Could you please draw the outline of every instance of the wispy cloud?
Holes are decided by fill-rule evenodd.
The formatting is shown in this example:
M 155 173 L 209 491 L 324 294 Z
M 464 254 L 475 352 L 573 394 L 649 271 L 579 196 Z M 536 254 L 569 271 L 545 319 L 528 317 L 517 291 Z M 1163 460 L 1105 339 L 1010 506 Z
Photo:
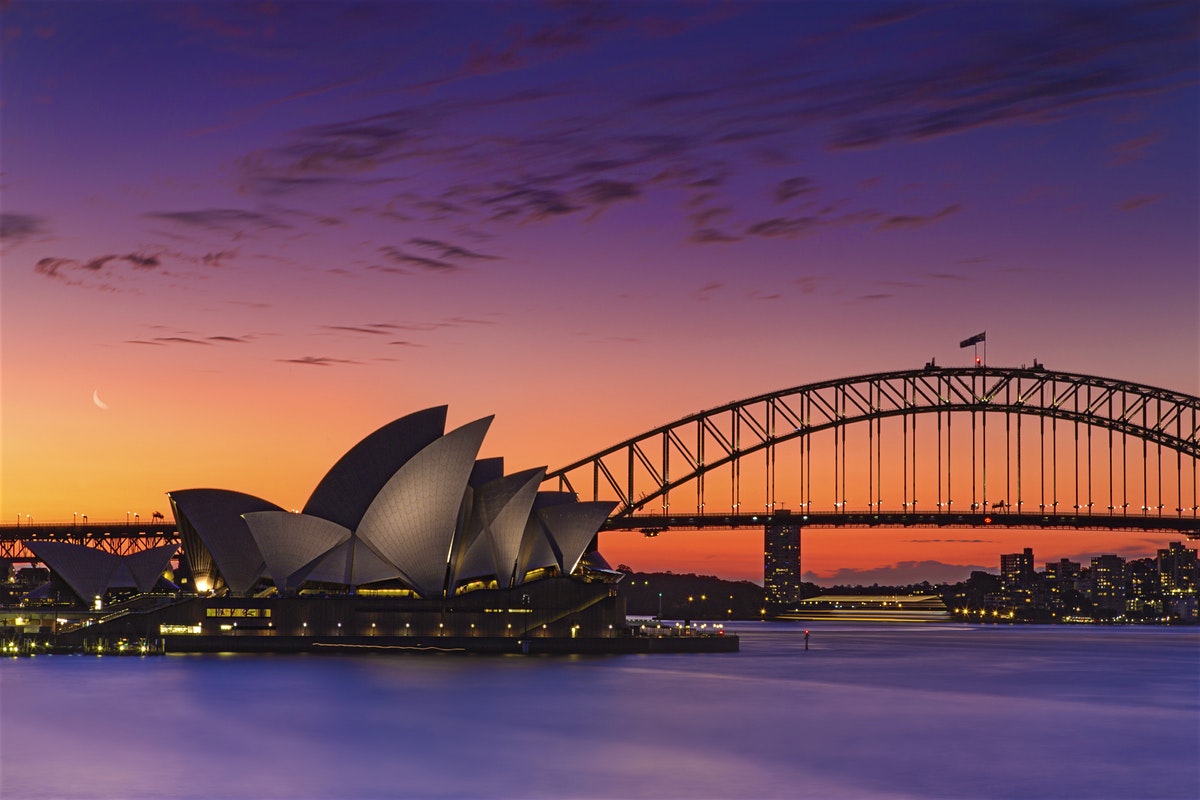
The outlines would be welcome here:
M 374 335 L 389 335 L 393 327 L 389 325 L 365 326 L 335 325 L 324 325 L 321 329 L 333 331 Z
M 1119 204 L 1118 208 L 1123 211 L 1132 211 L 1156 203 L 1162 199 L 1162 194 L 1150 194 L 1146 195 L 1139 195 L 1126 199 Z
M 409 244 L 419 247 L 436 251 L 440 259 L 449 260 L 457 259 L 476 260 L 495 260 L 500 257 L 471 250 L 461 246 L 439 240 L 424 238 L 413 238 L 408 240 Z
M 171 222 L 212 232 L 242 232 L 248 229 L 259 231 L 274 229 L 287 229 L 293 226 L 272 215 L 240 209 L 220 208 L 209 208 L 196 210 L 147 212 L 144 217 Z
M 966 206 L 944 184 L 923 195 L 920 206 L 903 192 L 858 208 L 833 193 L 837 185 L 809 155 L 815 146 L 838 150 L 880 148 L 1003 126 L 1034 125 L 1070 118 L 1108 102 L 1188 87 L 1194 81 L 1195 3 L 1098 5 L 1018 4 L 1000 31 L 984 15 L 936 5 L 838 11 L 834 31 L 819 31 L 799 49 L 793 37 L 751 53 L 730 41 L 728 55 L 713 52 L 708 34 L 689 38 L 689 31 L 710 31 L 714 9 L 564 4 L 519 7 L 520 20 L 488 31 L 429 60 L 414 83 L 396 77 L 407 72 L 350 55 L 355 64 L 289 87 L 270 102 L 287 103 L 361 90 L 371 74 L 371 88 L 350 103 L 313 104 L 306 121 L 239 154 L 230 176 L 242 198 L 199 208 L 161 208 L 144 213 L 165 241 L 193 241 L 196 263 L 218 267 L 234 257 L 228 239 L 310 235 L 313 228 L 349 228 L 363 215 L 398 223 L 394 240 L 372 236 L 356 245 L 380 263 L 368 268 L 386 274 L 453 273 L 498 257 L 490 246 L 454 242 L 463 227 L 494 231 L 574 217 L 584 223 L 627 206 L 669 198 L 686 223 L 678 235 L 696 245 L 733 246 L 756 238 L 795 239 L 826 234 L 836 225 L 899 232 L 949 220 Z M 364 39 L 396 22 L 396 10 L 314 6 L 287 16 L 225 7 L 170 15 L 176 23 L 257 58 L 299 57 L 330 29 Z M 51 277 L 111 271 L 115 255 L 77 262 L 45 254 L 40 272 Z M 0 214 L 0 239 L 16 243 L 45 233 L 45 221 L 30 214 Z M 1120 165 L 1143 158 L 1164 136 L 1156 130 L 1111 145 L 1110 162 Z M 882 27 L 895 29 L 885 58 L 862 59 L 830 69 L 827 64 L 878 38 Z M 594 48 L 596 69 L 530 69 Z M 146 250 L 122 265 L 150 271 L 168 262 L 168 253 Z M 304 198 L 329 199 L 332 186 L 340 203 L 336 213 L 306 211 Z M 1147 195 L 1120 204 L 1127 211 L 1152 202 Z M 668 57 L 657 44 L 660 36 L 674 36 Z M 630 52 L 638 56 L 636 81 L 630 82 Z M 406 224 L 434 222 L 417 237 Z M 761 10 L 739 7 L 719 13 L 754 15 Z M 928 48 L 928 41 L 955 41 L 956 47 Z M 867 178 L 858 188 L 878 188 L 879 178 Z M 501 83 L 480 77 L 512 72 Z
M 33 238 L 46 235 L 48 231 L 47 222 L 44 218 L 36 215 L 15 213 L 0 213 L 0 244 L 7 246 L 12 246 Z
M 320 356 L 304 356 L 304 357 L 285 359 L 277 359 L 278 362 L 313 366 L 322 366 L 351 365 L 360 364 L 361 362 L 345 359 Z
M 604 205 L 621 200 L 631 199 L 639 197 L 642 193 L 638 186 L 634 183 L 629 181 L 598 180 L 585 183 L 579 191 L 587 200 L 595 204 Z
M 451 317 L 437 320 L 405 322 L 375 322 L 356 324 L 333 324 L 320 326 L 319 331 L 334 334 L 344 334 L 353 336 L 376 337 L 393 337 L 399 334 L 427 333 L 448 329 L 494 325 L 495 321 L 465 317 Z M 420 347 L 425 345 L 408 340 L 391 340 L 385 344 L 392 345 Z
M 393 246 L 380 247 L 380 252 L 396 263 L 401 265 L 414 266 L 426 271 L 450 273 L 458 271 L 462 267 L 447 260 L 411 254 Z
M 926 215 L 895 215 L 887 217 L 876 226 L 878 230 L 893 230 L 905 228 L 919 228 L 943 220 L 961 210 L 961 205 L 956 204 L 947 206 L 932 214 Z
M 689 241 L 698 244 L 724 244 L 733 243 L 741 241 L 742 237 L 732 235 L 715 228 L 701 228 L 692 232 L 689 237 Z
M 155 336 L 136 339 L 125 340 L 126 344 L 157 346 L 184 345 L 195 346 L 215 346 L 225 344 L 246 344 L 251 342 L 256 338 L 250 335 L 236 336 L 223 334 L 219 335 L 202 336 L 187 332 L 179 332 L 172 335 Z
M 1188 4 L 1148 7 L 1022 9 L 1022 23 L 1001 34 L 976 26 L 961 27 L 955 14 L 908 7 L 861 15 L 841 36 L 862 37 L 881 26 L 900 25 L 919 15 L 932 36 L 943 29 L 964 47 L 904 59 L 907 43 L 898 39 L 898 54 L 883 66 L 868 62 L 841 78 L 825 81 L 823 72 L 803 69 L 804 58 L 750 60 L 740 72 L 714 74 L 708 52 L 681 50 L 681 65 L 695 58 L 695 70 L 681 68 L 647 76 L 645 92 L 629 101 L 591 84 L 528 86 L 507 95 L 443 98 L 297 130 L 289 141 L 256 152 L 242 164 L 254 179 L 293 181 L 297 190 L 320 180 L 378 181 L 400 177 L 402 164 L 446 164 L 462 178 L 406 194 L 403 208 L 390 208 L 386 213 L 408 217 L 474 213 L 489 221 L 534 222 L 581 212 L 593 215 L 611 203 L 639 198 L 658 187 L 698 192 L 723 186 L 730 162 L 765 149 L 785 152 L 817 130 L 833 148 L 864 148 L 962 133 L 983 127 L 1061 119 L 1088 104 L 1172 88 L 1189 79 L 1196 13 Z M 458 77 L 523 68 L 529 55 L 595 44 L 596 27 L 575 27 L 576 10 L 568 10 L 552 23 L 522 29 L 472 51 Z M 507 105 L 530 125 L 524 136 L 465 137 L 461 120 L 481 105 Z M 745 223 L 745 236 L 793 237 L 814 231 L 829 215 L 792 214 Z M 960 208 L 951 203 L 935 213 L 875 212 L 879 230 L 910 228 L 942 220 Z M 771 185 L 768 194 L 777 204 L 809 199 L 821 191 L 814 177 L 796 175 Z M 696 243 L 728 243 L 738 238 L 699 217 L 689 238 Z M 1118 158 L 1137 157 L 1154 139 L 1143 137 L 1120 146 Z M 560 97 L 589 99 L 567 122 L 562 121 Z M 599 28 L 606 33 L 633 30 L 627 21 Z M 421 268 L 445 269 L 446 255 L 437 264 L 408 262 Z M 678 74 L 692 76 L 691 86 L 678 81 Z M 563 32 L 588 29 L 588 37 Z
M 531 180 L 500 187 L 499 192 L 478 198 L 478 203 L 490 210 L 490 219 L 495 220 L 537 221 L 550 217 L 570 214 L 580 210 L 581 206 L 575 204 L 566 193 L 550 186 L 534 184 Z
M 780 237 L 791 238 L 812 231 L 820 224 L 820 220 L 813 216 L 790 218 L 777 217 L 753 224 L 746 230 L 746 234 L 765 237 Z
M 108 291 L 119 291 L 121 286 L 128 279 L 128 273 L 119 270 L 122 265 L 136 272 L 151 272 L 161 268 L 161 254 L 142 251 L 122 255 L 110 254 L 82 260 L 49 256 L 39 259 L 34 266 L 34 272 L 67 285 L 87 287 Z
M 800 276 L 791 281 L 800 288 L 802 294 L 810 295 L 818 292 L 827 279 L 822 276 Z
M 154 269 L 161 266 L 159 255 L 150 253 L 133 253 L 122 257 L 137 269 Z
M 804 176 L 797 176 L 783 181 L 776 185 L 774 192 L 774 198 L 777 203 L 785 203 L 797 197 L 813 194 L 818 190 L 814 180 Z
M 1153 133 L 1120 142 L 1110 148 L 1110 163 L 1114 166 L 1121 166 L 1141 160 L 1146 157 L 1148 151 L 1162 139 L 1162 135 L 1158 133 Z
M 421 237 L 408 239 L 408 244 L 425 251 L 430 251 L 436 255 L 423 255 L 411 253 L 395 246 L 380 247 L 378 251 L 397 265 L 416 267 L 425 271 L 448 273 L 459 272 L 470 262 L 499 260 L 500 257 L 470 249 L 466 247 L 441 240 Z M 404 274 L 408 271 L 401 269 L 375 267 L 383 271 Z
M 1187 55 L 1194 46 L 1198 10 L 1193 3 L 1097 7 L 1055 7 L 1046 13 L 1028 13 L 1019 33 L 973 39 L 975 46 L 962 50 L 969 55 L 950 58 L 931 66 L 827 84 L 810 95 L 818 112 L 838 121 L 832 144 L 842 148 L 872 147 L 898 140 L 940 137 L 988 126 L 1061 118 L 1082 106 L 1129 95 L 1154 93 L 1183 83 L 1194 68 L 1194 56 Z

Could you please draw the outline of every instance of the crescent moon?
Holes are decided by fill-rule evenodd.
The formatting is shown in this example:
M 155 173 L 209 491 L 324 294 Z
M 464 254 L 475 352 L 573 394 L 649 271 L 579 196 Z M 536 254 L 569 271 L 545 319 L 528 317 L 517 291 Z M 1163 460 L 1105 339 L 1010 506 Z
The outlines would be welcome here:
M 98 394 L 98 389 L 93 391 L 93 401 L 96 406 L 100 409 L 106 411 L 109 409 L 109 406 L 101 400 Z

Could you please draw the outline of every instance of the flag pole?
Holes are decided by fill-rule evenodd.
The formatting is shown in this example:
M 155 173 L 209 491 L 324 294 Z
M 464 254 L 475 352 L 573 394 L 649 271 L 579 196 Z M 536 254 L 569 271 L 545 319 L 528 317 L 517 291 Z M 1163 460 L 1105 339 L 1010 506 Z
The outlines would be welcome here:
M 973 346 L 973 359 L 975 366 L 984 366 L 986 361 L 986 330 L 976 335 L 960 341 L 960 348 L 964 348 L 968 346 Z M 984 345 L 984 351 L 983 360 L 981 361 L 979 355 L 979 345 L 982 341 Z

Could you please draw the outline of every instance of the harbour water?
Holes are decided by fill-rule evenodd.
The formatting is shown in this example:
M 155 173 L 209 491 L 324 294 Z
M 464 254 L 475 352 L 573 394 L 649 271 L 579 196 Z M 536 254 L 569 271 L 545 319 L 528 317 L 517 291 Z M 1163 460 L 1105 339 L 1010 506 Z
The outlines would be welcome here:
M 1194 628 L 811 624 L 810 650 L 804 650 L 803 623 L 742 623 L 730 628 L 743 635 L 740 654 L 573 657 L 467 656 L 41 656 L 0 661 L 0 796 L 7 798 L 389 798 L 393 797 L 966 798 L 1194 798 L 1200 795 L 1200 630 Z

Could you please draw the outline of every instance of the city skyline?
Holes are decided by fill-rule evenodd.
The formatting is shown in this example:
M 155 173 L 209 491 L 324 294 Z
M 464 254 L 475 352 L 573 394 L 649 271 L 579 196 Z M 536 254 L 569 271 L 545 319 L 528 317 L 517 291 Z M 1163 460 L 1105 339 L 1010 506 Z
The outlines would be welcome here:
M 301 507 L 326 465 L 378 425 L 423 407 L 450 404 L 452 426 L 496 414 L 483 456 L 506 455 L 508 468 L 558 467 L 673 419 L 760 392 L 873 371 L 970 362 L 958 341 L 986 329 L 992 365 L 1033 364 L 1200 394 L 1197 13 L 1194 4 L 1135 5 L 662 4 L 658 5 L 8 3 L 3 9 L 0 311 L 0 519 L 113 519 L 168 510 L 165 492 L 189 486 L 233 486 L 290 508 Z M 1017 540 L 1052 559 L 1098 552 L 1149 555 L 1170 537 L 1125 533 L 908 531 L 805 531 L 803 568 L 833 583 L 859 576 L 965 574 Z M 604 554 L 635 567 L 762 578 L 762 532 L 666 532 L 650 541 L 635 533 L 603 534 Z

